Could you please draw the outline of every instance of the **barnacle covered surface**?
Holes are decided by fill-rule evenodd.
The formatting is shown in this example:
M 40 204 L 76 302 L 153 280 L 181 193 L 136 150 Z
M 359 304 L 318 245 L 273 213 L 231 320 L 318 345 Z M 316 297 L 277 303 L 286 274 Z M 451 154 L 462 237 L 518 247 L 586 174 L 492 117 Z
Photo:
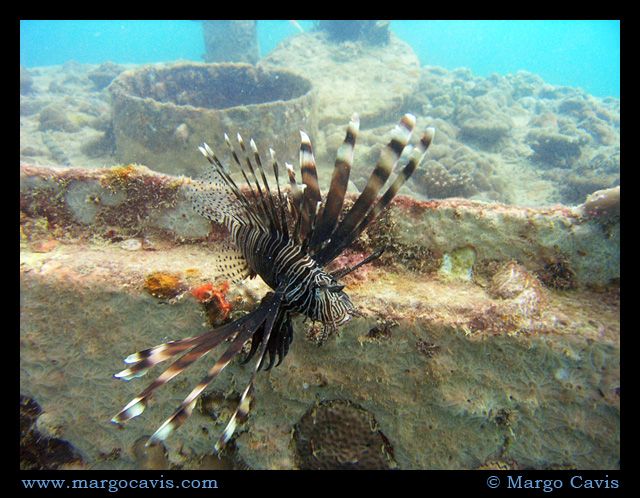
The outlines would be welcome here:
M 321 347 L 307 338 L 312 324 L 298 322 L 291 351 L 282 365 L 258 376 L 249 418 L 240 425 L 224 465 L 259 469 L 301 467 L 291 432 L 309 412 L 331 401 L 344 408 L 345 417 L 374 417 L 386 454 L 377 446 L 357 461 L 375 461 L 381 454 L 400 469 L 477 468 L 493 461 L 511 462 L 520 469 L 560 466 L 609 469 L 619 467 L 619 223 L 604 230 L 597 218 L 581 216 L 568 208 L 520 208 L 461 200 L 419 202 L 402 196 L 345 256 L 345 262 L 382 244 L 389 245 L 381 260 L 367 267 L 366 277 L 348 280 L 348 292 L 365 316 L 355 317 Z M 209 368 L 206 362 L 160 389 L 143 415 L 129 422 L 126 432 L 108 422 L 120 405 L 139 391 L 145 379 L 122 383 L 111 378 L 128 354 L 160 342 L 200 334 L 224 316 L 211 316 L 202 293 L 221 275 L 212 257 L 225 235 L 205 222 L 188 236 L 152 221 L 176 216 L 176 227 L 197 222 L 184 206 L 183 181 L 136 167 L 100 170 L 24 167 L 21 174 L 21 393 L 37 402 L 46 416 L 40 424 L 77 450 L 89 468 L 195 468 L 221 462 L 211 455 L 229 408 L 225 403 L 202 405 L 156 455 L 141 452 L 139 439 L 150 434 Z M 255 307 L 267 289 L 257 279 L 224 291 L 230 320 Z M 233 361 L 214 387 L 221 400 L 235 398 L 251 373 L 251 366 Z M 82 184 L 98 209 L 94 216 L 102 223 L 82 224 L 68 191 Z M 179 290 L 168 295 L 153 295 L 145 287 L 153 275 L 170 275 Z M 469 278 L 453 278 L 441 272 L 446 255 L 462 269 Z M 353 444 L 345 452 L 354 455 L 371 434 L 353 432 Z M 142 210 L 147 203 L 156 206 L 143 221 L 119 210 Z M 143 205 L 133 203 L 132 191 L 142 192 Z

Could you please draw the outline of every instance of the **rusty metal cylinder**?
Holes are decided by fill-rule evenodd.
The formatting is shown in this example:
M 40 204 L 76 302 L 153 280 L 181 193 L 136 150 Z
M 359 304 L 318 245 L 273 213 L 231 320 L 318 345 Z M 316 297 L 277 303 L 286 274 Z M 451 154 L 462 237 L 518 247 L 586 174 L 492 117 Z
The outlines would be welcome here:
M 247 142 L 251 137 L 255 140 L 261 153 L 266 155 L 269 146 L 277 151 L 279 160 L 292 161 L 297 155 L 300 142 L 299 129 L 313 136 L 317 133 L 317 121 L 315 105 L 316 92 L 308 79 L 286 70 L 263 69 L 247 64 L 227 63 L 215 64 L 193 63 L 181 63 L 168 66 L 149 66 L 124 72 L 109 86 L 112 99 L 112 115 L 118 162 L 124 163 L 138 163 L 160 172 L 177 175 L 199 173 L 206 163 L 196 147 L 206 141 L 221 157 L 225 155 L 224 133 L 240 133 Z

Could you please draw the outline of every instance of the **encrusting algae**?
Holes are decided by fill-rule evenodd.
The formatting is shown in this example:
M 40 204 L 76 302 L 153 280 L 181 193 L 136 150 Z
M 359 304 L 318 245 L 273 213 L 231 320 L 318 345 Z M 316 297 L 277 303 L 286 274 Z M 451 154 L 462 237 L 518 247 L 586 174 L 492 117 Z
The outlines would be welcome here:
M 184 290 L 184 286 L 178 277 L 158 272 L 147 276 L 144 288 L 154 297 L 165 299 L 173 299 L 180 295 Z

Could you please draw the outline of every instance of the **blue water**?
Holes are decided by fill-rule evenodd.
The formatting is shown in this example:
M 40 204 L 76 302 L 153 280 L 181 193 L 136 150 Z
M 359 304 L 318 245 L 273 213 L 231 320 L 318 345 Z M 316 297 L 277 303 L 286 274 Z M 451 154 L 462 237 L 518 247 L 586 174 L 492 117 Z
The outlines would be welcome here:
M 468 21 L 393 21 L 391 26 L 396 35 L 410 44 L 418 55 L 422 64 L 450 68 L 469 67 L 474 75 L 485 77 L 493 73 L 501 76 L 523 70 L 539 75 L 549 84 L 578 87 L 598 97 L 620 97 L 620 20 Z M 139 21 L 116 20 L 102 21 L 47 21 L 24 20 L 20 22 L 20 63 L 27 67 L 58 65 L 70 60 L 98 64 L 108 60 L 120 63 L 142 63 L 182 60 L 201 61 L 204 47 L 200 22 L 184 20 L 172 21 L 161 20 Z M 272 20 L 258 22 L 261 53 L 265 55 L 287 37 L 299 31 L 289 20 Z M 297 21 L 304 30 L 311 29 L 313 22 Z

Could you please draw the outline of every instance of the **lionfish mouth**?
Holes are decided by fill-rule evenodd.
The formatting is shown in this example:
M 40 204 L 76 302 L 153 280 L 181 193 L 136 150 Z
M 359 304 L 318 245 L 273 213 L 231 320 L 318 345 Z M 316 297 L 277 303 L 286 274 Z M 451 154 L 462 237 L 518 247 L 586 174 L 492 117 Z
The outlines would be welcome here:
M 384 210 L 420 163 L 433 139 L 435 130 L 429 127 L 417 144 L 408 154 L 394 181 L 380 198 L 379 193 L 398 163 L 410 139 L 416 120 L 412 114 L 405 114 L 392 132 L 392 138 L 383 150 L 366 186 L 347 213 L 341 218 L 359 125 L 358 115 L 354 114 L 348 126 L 344 142 L 338 151 L 330 187 L 324 203 L 319 187 L 315 161 L 309 137 L 301 131 L 300 170 L 302 183 L 298 184 L 292 167 L 287 165 L 290 190 L 281 189 L 279 169 L 273 149 L 270 153 L 276 190 L 271 189 L 257 147 L 252 139 L 248 150 L 238 134 L 242 160 L 225 134 L 233 162 L 241 171 L 249 190 L 248 196 L 233 180 L 228 169 L 205 143 L 200 150 L 212 166 L 201 178 L 190 183 L 189 197 L 196 213 L 228 227 L 238 252 L 224 257 L 222 263 L 227 266 L 227 277 L 234 282 L 258 274 L 274 289 L 264 297 L 256 310 L 232 322 L 200 335 L 169 342 L 132 354 L 124 360 L 129 367 L 114 376 L 126 380 L 142 376 L 155 365 L 170 359 L 176 359 L 164 372 L 112 419 L 113 423 L 121 423 L 141 414 L 154 392 L 225 341 L 231 342 L 208 373 L 148 441 L 147 445 L 156 445 L 186 421 L 194 409 L 198 398 L 228 364 L 241 353 L 245 344 L 252 342 L 247 361 L 257 354 L 250 381 L 243 392 L 236 410 L 216 445 L 216 450 L 221 449 L 234 433 L 237 417 L 248 414 L 251 389 L 258 370 L 279 364 L 287 354 L 293 338 L 292 313 L 299 313 L 323 323 L 323 334 L 335 331 L 358 312 L 337 280 L 381 255 L 385 248 L 380 248 L 355 266 L 328 273 L 323 269 L 342 253 Z M 319 293 L 316 281 L 326 283 Z

